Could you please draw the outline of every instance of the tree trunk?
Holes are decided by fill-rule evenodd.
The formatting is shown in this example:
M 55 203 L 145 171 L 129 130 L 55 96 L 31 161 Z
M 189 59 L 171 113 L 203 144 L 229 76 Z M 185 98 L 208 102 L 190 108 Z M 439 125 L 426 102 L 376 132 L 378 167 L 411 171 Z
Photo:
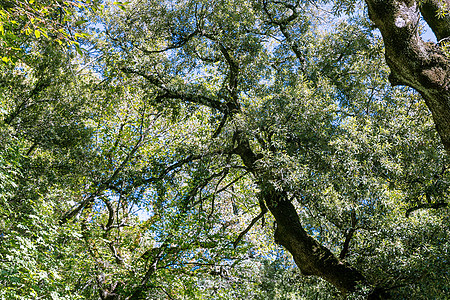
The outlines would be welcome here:
M 354 291 L 358 283 L 367 284 L 366 280 L 360 272 L 353 268 L 345 262 L 340 260 L 332 254 L 330 250 L 323 246 L 308 234 L 302 226 L 300 222 L 299 217 L 293 204 L 285 198 L 282 192 L 275 191 L 273 187 L 265 184 L 262 194 L 268 208 L 275 218 L 277 225 L 275 232 L 275 241 L 287 249 L 292 255 L 298 267 L 304 275 L 316 275 L 330 282 L 344 294 L 350 292 Z
M 441 48 L 441 43 L 445 43 L 450 33 L 450 16 L 438 17 L 438 12 L 441 0 L 426 0 L 421 6 L 414 0 L 365 0 L 367 4 L 370 18 L 381 31 L 385 47 L 385 57 L 391 71 L 390 79 L 391 85 L 405 85 L 413 88 L 421 94 L 431 112 L 439 135 L 447 153 L 450 153 L 450 93 L 449 88 L 450 84 L 449 59 Z M 420 11 L 440 42 L 437 44 L 423 41 L 420 37 L 418 32 L 420 16 Z M 450 7 L 450 0 L 443 1 Z
M 344 261 L 342 261 L 337 257 L 328 249 L 322 245 L 307 233 L 300 223 L 300 219 L 293 204 L 287 198 L 285 192 L 277 190 L 270 182 L 265 170 L 259 169 L 256 165 L 257 160 L 261 158 L 251 150 L 248 140 L 237 137 L 238 145 L 234 152 L 241 157 L 245 165 L 254 175 L 258 181 L 258 185 L 261 191 L 260 195 L 265 202 L 267 207 L 274 217 L 276 221 L 277 225 L 275 232 L 275 241 L 287 249 L 292 256 L 298 267 L 304 275 L 313 275 L 318 276 L 334 285 L 342 294 L 347 294 L 356 290 L 358 285 L 370 285 L 366 278 L 357 270 Z M 380 288 L 375 288 L 368 299 L 386 299 L 390 297 Z

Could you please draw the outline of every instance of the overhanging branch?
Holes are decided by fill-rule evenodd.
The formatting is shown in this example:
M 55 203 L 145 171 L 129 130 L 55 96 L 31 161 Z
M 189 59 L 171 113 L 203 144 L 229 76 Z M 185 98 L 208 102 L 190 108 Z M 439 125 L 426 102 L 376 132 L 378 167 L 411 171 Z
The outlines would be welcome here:
M 415 211 L 421 209 L 438 209 L 448 207 L 448 203 L 444 202 L 439 202 L 441 203 L 431 203 L 421 204 L 414 207 L 410 208 L 406 211 L 406 217 L 408 217 Z
M 156 100 L 171 99 L 176 99 L 184 101 L 191 103 L 203 105 L 217 110 L 225 114 L 228 110 L 227 104 L 218 100 L 204 95 L 184 92 L 172 90 L 171 88 L 167 87 L 165 83 L 154 75 L 145 73 L 146 72 L 142 71 L 124 67 L 121 69 L 124 73 L 129 74 L 134 74 L 140 76 L 144 78 L 150 83 L 159 89 L 159 93 L 156 97 Z

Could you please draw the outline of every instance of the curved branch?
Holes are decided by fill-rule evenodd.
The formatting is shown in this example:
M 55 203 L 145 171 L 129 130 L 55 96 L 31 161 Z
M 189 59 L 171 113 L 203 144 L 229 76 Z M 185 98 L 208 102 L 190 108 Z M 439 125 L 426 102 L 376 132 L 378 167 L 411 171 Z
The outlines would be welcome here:
M 367 4 L 370 18 L 380 30 L 384 40 L 386 61 L 390 68 L 391 74 L 389 79 L 392 85 L 405 85 L 413 88 L 421 94 L 432 114 L 437 131 L 447 152 L 450 153 L 450 60 L 437 44 L 425 42 L 419 37 L 418 28 L 420 19 L 419 6 L 416 1 L 408 0 L 365 0 Z M 448 32 L 438 28 L 447 21 L 444 19 L 440 20 L 435 16 L 432 20 L 437 20 L 437 25 L 430 22 L 439 36 L 446 36 Z M 430 20 L 431 16 L 426 14 L 426 6 L 422 9 Z M 435 1 L 426 1 L 430 5 Z
M 417 206 L 410 208 L 406 211 L 406 217 L 408 217 L 415 211 L 421 209 L 438 209 L 448 207 L 448 203 L 444 202 L 439 202 L 441 203 L 431 203 L 421 204 Z
M 340 253 L 339 257 L 341 260 L 345 258 L 348 253 L 351 240 L 357 228 L 356 227 L 357 224 L 356 215 L 355 211 L 352 211 L 351 216 L 351 226 L 348 230 L 346 236 L 343 246 L 343 247 Z
M 363 274 L 345 262 L 334 256 L 332 252 L 321 244 L 307 233 L 300 222 L 300 218 L 293 204 L 288 200 L 285 192 L 275 188 L 272 184 L 265 171 L 257 166 L 257 162 L 261 157 L 252 151 L 249 141 L 237 131 L 235 140 L 238 144 L 234 152 L 239 155 L 247 167 L 254 175 L 257 179 L 258 186 L 261 190 L 261 196 L 269 210 L 275 218 L 277 225 L 275 232 L 275 242 L 281 245 L 289 251 L 298 267 L 304 275 L 316 275 L 326 280 L 332 284 L 344 294 L 355 291 L 358 285 L 371 285 Z M 377 286 L 369 298 L 374 299 L 384 292 Z
M 171 90 L 171 89 L 167 87 L 165 83 L 155 76 L 151 74 L 148 74 L 143 71 L 123 67 L 125 68 L 120 69 L 127 74 L 134 74 L 142 77 L 156 87 L 160 89 L 160 94 L 156 96 L 156 100 L 169 99 L 176 99 L 184 101 L 191 103 L 203 105 L 211 108 L 216 109 L 225 114 L 228 110 L 227 104 L 220 101 L 203 95 L 183 92 Z
M 268 210 L 263 200 L 260 200 L 259 204 L 260 204 L 261 211 L 256 217 L 252 219 L 251 223 L 247 226 L 245 230 L 241 232 L 237 238 L 233 243 L 234 248 L 236 248 L 238 244 L 242 239 L 248 232 L 254 226 L 258 220 L 262 218 L 268 211 Z
M 223 116 L 221 121 L 218 127 L 214 132 L 212 136 L 212 140 L 213 139 L 217 138 L 225 124 L 228 118 L 228 113 L 226 112 Z

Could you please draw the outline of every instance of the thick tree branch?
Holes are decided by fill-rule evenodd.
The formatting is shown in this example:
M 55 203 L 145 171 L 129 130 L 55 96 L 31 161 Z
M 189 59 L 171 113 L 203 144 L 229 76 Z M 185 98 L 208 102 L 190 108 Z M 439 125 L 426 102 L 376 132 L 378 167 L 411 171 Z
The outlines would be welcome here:
M 352 239 L 354 232 L 355 234 L 357 222 L 356 218 L 356 214 L 353 210 L 352 212 L 351 217 L 351 227 L 348 229 L 343 246 L 343 247 L 339 256 L 339 257 L 341 260 L 345 258 L 348 253 L 351 239 Z
M 191 103 L 203 105 L 211 108 L 216 109 L 225 114 L 228 110 L 227 104 L 218 100 L 199 94 L 190 93 L 175 91 L 166 86 L 164 82 L 152 74 L 148 74 L 143 71 L 133 69 L 129 68 L 121 68 L 122 71 L 127 74 L 133 74 L 138 75 L 146 79 L 150 83 L 156 87 L 159 88 L 160 92 L 156 97 L 156 100 L 169 99 L 175 99 L 185 101 Z
M 450 153 L 450 64 L 450 60 L 443 52 L 439 46 L 433 43 L 424 42 L 419 36 L 418 29 L 420 17 L 419 6 L 416 1 L 408 0 L 365 0 L 367 4 L 370 18 L 380 30 L 384 40 L 386 60 L 391 70 L 390 80 L 393 85 L 407 85 L 417 90 L 423 97 L 432 114 L 437 130 L 448 153 Z M 440 19 L 425 12 L 429 21 L 440 37 L 447 35 L 446 31 L 440 28 L 445 25 L 446 19 Z M 435 1 L 427 1 L 431 6 Z M 425 5 L 424 11 L 430 6 Z M 436 25 L 430 20 L 436 20 Z
M 219 125 L 215 131 L 214 132 L 212 136 L 212 140 L 213 139 L 217 138 L 220 133 L 222 130 L 228 118 L 228 113 L 226 112 L 223 116 Z
M 441 203 L 427 203 L 418 205 L 414 207 L 410 208 L 406 211 L 406 217 L 408 217 L 415 211 L 421 209 L 438 209 L 448 207 L 448 203 L 444 202 L 439 202 Z
M 278 190 L 271 184 L 269 176 L 265 171 L 257 166 L 257 162 L 261 157 L 252 151 L 249 141 L 241 133 L 237 132 L 235 140 L 238 144 L 235 149 L 235 153 L 240 156 L 246 166 L 254 175 L 258 182 L 258 185 L 261 190 L 261 196 L 269 210 L 275 218 L 277 225 L 275 232 L 275 241 L 287 249 L 291 254 L 298 267 L 304 275 L 313 275 L 321 277 L 331 283 L 344 294 L 355 291 L 358 285 L 371 285 L 362 273 L 355 269 L 344 261 L 342 261 L 333 255 L 330 250 L 325 247 L 308 234 L 300 223 L 300 219 L 293 204 L 288 200 L 285 192 Z M 376 287 L 373 291 L 369 299 L 379 299 L 386 296 L 383 292 L 381 288 Z
M 447 13 L 441 11 L 444 9 L 442 6 L 443 1 L 447 6 L 447 9 L 450 9 L 450 0 L 425 0 L 420 6 L 420 11 L 423 17 L 434 33 L 438 41 L 442 41 L 450 36 L 450 15 Z
M 281 32 L 299 61 L 303 64 L 305 61 L 304 56 L 298 44 L 294 39 L 288 30 L 288 26 L 291 22 L 295 21 L 298 17 L 297 6 L 294 6 L 287 3 L 282 3 L 277 1 L 273 1 L 274 4 L 281 4 L 290 10 L 291 10 L 291 14 L 287 17 L 278 20 L 271 14 L 269 10 L 267 1 L 263 1 L 263 8 L 270 21 L 271 24 L 278 26 Z M 305 74 L 304 70 L 302 65 L 302 70 Z
M 228 117 L 235 113 L 240 112 L 240 105 L 238 99 L 238 86 L 239 66 L 238 62 L 234 59 L 230 53 L 230 49 L 228 49 L 225 45 L 220 42 L 217 42 L 220 51 L 224 57 L 226 62 L 229 67 L 229 72 L 227 77 L 228 81 L 226 88 L 230 96 L 226 102 L 227 110 L 224 117 L 223 121 L 227 121 Z

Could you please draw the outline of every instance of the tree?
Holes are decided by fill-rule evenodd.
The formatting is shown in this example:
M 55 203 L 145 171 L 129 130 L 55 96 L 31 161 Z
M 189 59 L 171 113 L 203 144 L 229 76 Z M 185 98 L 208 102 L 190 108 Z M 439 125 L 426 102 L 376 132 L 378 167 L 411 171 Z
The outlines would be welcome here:
M 326 58 L 312 58 L 311 35 L 319 36 L 313 6 L 298 3 L 265 1 L 248 3 L 238 10 L 233 2 L 208 4 L 194 1 L 176 5 L 149 2 L 131 6 L 126 14 L 110 23 L 107 33 L 113 43 L 124 56 L 118 67 L 124 73 L 141 78 L 152 87 L 150 94 L 153 101 L 169 106 L 187 103 L 196 107 L 208 107 L 218 118 L 213 140 L 220 137 L 220 142 L 211 144 L 213 151 L 242 161 L 242 168 L 251 174 L 258 189 L 258 196 L 263 212 L 268 209 L 276 220 L 275 240 L 290 252 L 303 274 L 320 276 L 330 282 L 343 293 L 354 292 L 358 284 L 372 285 L 371 298 L 382 297 L 390 287 L 376 286 L 363 273 L 344 261 L 348 245 L 344 247 L 340 258 L 312 237 L 303 226 L 294 200 L 301 202 L 305 192 L 294 183 L 295 166 L 300 161 L 312 169 L 309 180 L 316 181 L 331 167 L 326 158 L 334 155 L 337 150 L 330 146 L 337 135 L 342 134 L 333 124 L 345 124 L 347 116 L 332 106 L 334 102 L 323 100 L 332 97 L 339 100 L 334 104 L 345 109 L 364 97 L 380 102 L 390 94 L 376 83 L 376 70 L 351 72 L 355 65 L 364 65 L 352 53 L 361 53 L 365 57 L 375 61 L 377 52 L 363 45 L 372 45 L 376 37 L 371 35 L 367 25 L 355 23 L 337 29 L 356 34 L 350 39 L 333 35 L 337 48 L 329 52 Z M 316 95 L 311 106 L 326 114 L 308 110 L 298 101 L 308 102 L 308 95 Z M 357 225 L 349 225 L 346 240 L 350 241 Z M 361 192 L 355 196 L 360 203 L 372 197 Z M 297 115 L 300 111 L 306 115 L 311 114 L 311 124 Z M 398 175 L 377 174 L 389 181 Z M 363 184 L 354 187 L 353 192 L 370 187 Z M 384 159 L 378 157 L 373 159 L 373 164 L 380 164 Z M 374 86 L 358 84 L 358 81 L 373 82 Z M 357 222 L 350 211 L 349 224 Z M 265 46 L 266 41 L 275 43 L 274 48 Z M 314 132 L 305 132 L 306 127 L 314 128 Z M 332 185 L 342 185 L 342 179 Z M 290 107 L 291 111 L 285 111 L 282 107 Z M 199 75 L 191 75 L 194 69 Z M 285 120 L 281 124 L 276 119 Z
M 424 1 L 366 1 L 370 18 L 381 32 L 384 39 L 386 60 L 391 70 L 390 81 L 393 85 L 404 85 L 412 87 L 422 95 L 428 107 L 432 113 L 436 128 L 447 151 L 450 152 L 450 113 L 448 88 L 449 58 L 445 50 L 450 31 L 450 20 L 448 15 L 450 2 L 442 0 L 428 0 Z M 419 36 L 419 23 L 422 16 L 438 40 L 437 44 L 423 41 Z
M 15 298 L 154 299 L 307 298 L 328 299 L 342 293 L 351 298 L 431 298 L 449 295 L 448 254 L 450 228 L 446 209 L 450 184 L 446 155 L 421 98 L 410 89 L 389 87 L 387 68 L 383 66 L 383 44 L 360 8 L 340 19 L 317 4 L 282 1 L 200 1 L 166 2 L 149 0 L 109 6 L 88 16 L 91 36 L 79 41 L 87 52 L 80 55 L 45 41 L 33 44 L 33 55 L 23 66 L 4 65 L 1 70 L 2 138 L 17 148 L 0 148 L 0 175 L 8 180 L 0 189 L 10 210 L 2 208 L 0 251 L 3 297 Z

